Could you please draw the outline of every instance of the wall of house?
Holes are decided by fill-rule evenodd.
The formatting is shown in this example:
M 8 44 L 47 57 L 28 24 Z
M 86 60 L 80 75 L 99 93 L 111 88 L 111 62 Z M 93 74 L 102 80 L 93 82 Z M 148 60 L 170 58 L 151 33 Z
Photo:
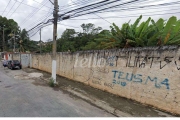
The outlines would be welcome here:
M 180 47 L 175 46 L 156 47 L 138 48 L 124 49 L 112 50 L 90 51 L 70 53 L 70 52 L 57 53 L 57 74 L 73 80 L 78 81 L 91 86 L 126 98 L 135 100 L 141 103 L 151 105 L 163 110 L 178 114 L 180 114 L 180 51 Z M 51 54 L 43 54 L 39 55 L 35 54 L 31 56 L 31 67 L 42 70 L 47 72 L 51 72 Z

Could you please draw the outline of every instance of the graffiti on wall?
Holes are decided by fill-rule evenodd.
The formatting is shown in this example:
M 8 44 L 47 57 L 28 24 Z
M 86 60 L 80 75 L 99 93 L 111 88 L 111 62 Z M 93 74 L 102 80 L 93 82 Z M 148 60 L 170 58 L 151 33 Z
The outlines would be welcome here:
M 143 74 L 139 74 L 127 73 L 120 71 L 114 70 L 112 71 L 113 73 L 113 79 L 112 83 L 114 84 L 118 84 L 124 87 L 128 84 L 128 82 L 140 83 L 141 84 L 148 85 L 149 82 L 154 82 L 154 86 L 157 88 L 160 88 L 164 86 L 167 88 L 165 89 L 170 89 L 169 80 L 167 78 L 163 79 L 160 79 L 156 77 L 148 76 L 147 77 L 142 75 Z
M 175 58 L 171 56 L 167 56 L 163 58 L 159 57 L 153 57 L 155 56 L 150 57 L 146 56 L 133 56 L 135 57 L 129 56 L 110 56 L 112 57 L 108 57 L 106 61 L 107 62 L 106 65 L 107 65 L 115 67 L 117 66 L 117 62 L 119 58 L 124 57 L 122 58 L 126 58 L 126 62 L 127 60 L 125 67 L 132 67 L 143 68 L 147 67 L 152 68 L 154 64 L 158 64 L 157 63 L 159 64 L 159 69 L 163 69 L 164 68 L 169 64 L 174 64 L 176 66 L 177 70 L 180 70 L 180 56 L 179 59 L 175 60 Z
M 117 66 L 117 64 L 118 56 L 109 56 L 106 60 L 106 65 L 113 66 Z

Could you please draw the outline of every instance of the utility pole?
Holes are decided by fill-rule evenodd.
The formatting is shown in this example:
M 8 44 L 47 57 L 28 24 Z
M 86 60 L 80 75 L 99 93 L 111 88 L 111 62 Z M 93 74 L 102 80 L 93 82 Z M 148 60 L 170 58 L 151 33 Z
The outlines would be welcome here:
M 15 30 L 14 32 L 13 38 L 14 42 L 14 47 L 12 55 L 12 59 L 13 61 L 13 57 L 15 50 Z
M 14 48 L 13 52 L 15 52 L 15 30 L 14 33 Z
M 40 36 L 40 54 L 42 52 L 41 39 L 41 28 L 40 30 L 40 34 L 39 32 Z
M 4 33 L 4 26 L 3 29 L 3 45 L 2 43 L 3 47 L 3 53 L 5 51 L 5 47 L 4 42 L 5 42 Z
M 53 48 L 52 62 L 52 77 L 54 81 L 55 84 L 56 82 L 56 49 L 57 51 L 56 44 L 57 32 L 57 28 L 58 14 L 58 0 L 54 0 L 54 12 L 53 13 L 54 19 L 53 23 L 54 21 L 53 32 L 53 46 L 52 50 Z

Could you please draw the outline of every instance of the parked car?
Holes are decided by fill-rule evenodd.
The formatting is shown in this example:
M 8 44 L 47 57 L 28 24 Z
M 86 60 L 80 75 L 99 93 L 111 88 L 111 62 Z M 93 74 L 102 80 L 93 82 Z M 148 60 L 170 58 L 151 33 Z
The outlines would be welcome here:
M 9 69 L 13 70 L 13 69 L 17 68 L 21 69 L 22 67 L 21 63 L 17 60 L 9 60 L 7 65 Z
M 9 60 L 3 60 L 2 63 L 3 61 L 3 66 L 6 67 L 7 67 L 8 61 Z

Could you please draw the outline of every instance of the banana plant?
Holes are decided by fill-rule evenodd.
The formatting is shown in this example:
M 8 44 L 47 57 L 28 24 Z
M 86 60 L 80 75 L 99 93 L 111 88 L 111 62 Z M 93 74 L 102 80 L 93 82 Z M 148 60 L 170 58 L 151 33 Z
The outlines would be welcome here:
M 153 20 L 151 21 L 154 26 L 154 33 L 151 39 L 150 40 L 149 38 L 148 45 L 154 45 L 151 43 L 155 43 L 156 41 L 156 45 L 162 46 L 163 45 L 180 45 L 180 20 L 176 20 L 178 19 L 174 16 L 173 16 L 171 17 L 170 17 L 168 21 L 165 24 L 165 21 L 161 18 L 155 23 Z

